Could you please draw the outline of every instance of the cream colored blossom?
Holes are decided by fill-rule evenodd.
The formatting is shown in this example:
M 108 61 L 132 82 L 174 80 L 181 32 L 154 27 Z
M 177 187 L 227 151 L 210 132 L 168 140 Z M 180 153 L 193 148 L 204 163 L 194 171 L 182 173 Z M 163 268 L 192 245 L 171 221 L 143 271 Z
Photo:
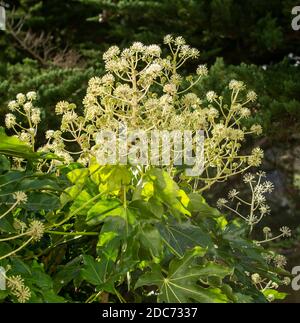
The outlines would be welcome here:
M 16 107 L 17 109 L 19 105 L 18 104 L 15 100 L 13 100 L 9 102 L 8 105 L 8 109 L 11 111 L 15 111 L 16 109 Z
M 33 241 L 40 241 L 43 236 L 45 229 L 45 228 L 42 222 L 37 220 L 33 220 L 30 224 L 27 230 L 27 234 L 31 236 L 33 239 Z
M 7 277 L 7 285 L 13 295 L 17 298 L 18 302 L 23 303 L 27 302 L 31 297 L 31 293 L 30 289 L 26 286 L 24 285 L 24 281 L 22 277 L 19 275 L 15 276 L 13 276 Z
M 55 111 L 57 115 L 60 115 L 67 112 L 69 109 L 69 103 L 66 101 L 61 101 L 56 104 Z
M 208 102 L 212 103 L 217 97 L 217 94 L 213 91 L 209 91 L 208 93 L 207 91 L 206 97 Z
M 31 91 L 26 94 L 27 99 L 31 101 L 35 101 L 37 98 L 37 93 L 35 91 Z
M 13 197 L 19 205 L 21 203 L 26 203 L 27 201 L 27 194 L 25 192 L 21 191 L 16 191 L 18 192 L 13 193 Z
M 16 97 L 18 104 L 24 104 L 26 101 L 26 96 L 22 93 L 20 93 L 16 95 Z
M 253 91 L 249 91 L 247 94 L 247 100 L 249 100 L 251 102 L 255 102 L 257 99 L 257 94 Z
M 14 126 L 16 125 L 16 119 L 15 115 L 14 115 L 10 113 L 8 114 L 6 114 L 5 119 L 5 124 L 8 129 L 10 129 Z
M 199 65 L 196 71 L 197 75 L 202 76 L 207 76 L 208 74 L 208 70 L 206 66 L 207 65 Z

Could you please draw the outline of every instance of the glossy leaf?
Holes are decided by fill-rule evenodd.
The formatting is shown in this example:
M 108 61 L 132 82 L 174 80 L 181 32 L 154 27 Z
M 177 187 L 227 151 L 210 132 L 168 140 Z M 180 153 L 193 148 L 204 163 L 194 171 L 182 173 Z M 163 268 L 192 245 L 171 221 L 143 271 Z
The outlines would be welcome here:
M 158 302 L 177 303 L 185 303 L 193 301 L 204 303 L 227 302 L 228 300 L 227 296 L 221 292 L 220 288 L 214 288 L 210 287 L 206 288 L 199 285 L 199 279 L 206 279 L 210 276 L 215 276 L 223 278 L 231 273 L 231 270 L 220 265 L 210 263 L 203 265 L 197 265 L 194 260 L 199 257 L 203 257 L 206 251 L 200 248 L 195 248 L 193 251 L 187 252 L 182 259 L 177 259 L 171 260 L 167 277 L 163 274 L 158 266 L 152 266 L 151 273 L 144 274 L 138 281 L 135 288 L 147 285 L 151 286 L 156 285 L 159 290 Z

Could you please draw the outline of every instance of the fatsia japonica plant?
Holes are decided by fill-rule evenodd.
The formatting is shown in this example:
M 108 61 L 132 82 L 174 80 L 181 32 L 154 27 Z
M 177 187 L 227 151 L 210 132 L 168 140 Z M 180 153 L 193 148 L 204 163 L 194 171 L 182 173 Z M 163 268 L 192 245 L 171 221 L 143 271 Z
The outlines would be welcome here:
M 114 45 L 103 56 L 107 73 L 90 79 L 82 108 L 66 101 L 59 102 L 54 109 L 61 122 L 60 129 L 46 131 L 44 145 L 37 147 L 38 126 L 43 117 L 36 105 L 37 93 L 18 94 L 8 105 L 10 113 L 6 115 L 5 124 L 8 132 L 1 131 L 0 220 L 0 265 L 6 270 L 1 275 L 5 278 L 7 289 L 0 292 L 2 301 L 23 302 L 264 302 L 284 298 L 285 294 L 278 291 L 280 285 L 289 284 L 288 273 L 284 270 L 285 258 L 268 249 L 269 241 L 292 234 L 287 227 L 281 228 L 281 234 L 273 237 L 270 228 L 264 228 L 261 241 L 253 238 L 254 227 L 270 213 L 265 196 L 273 190 L 273 184 L 264 180 L 265 174 L 255 172 L 244 175 L 244 180 L 250 188 L 249 199 L 243 199 L 235 189 L 229 192 L 229 201 L 222 197 L 217 204 L 225 213 L 207 204 L 203 196 L 213 185 L 261 164 L 264 152 L 257 146 L 248 155 L 242 147 L 246 137 L 263 133 L 261 125 L 248 123 L 257 95 L 252 91 L 247 91 L 244 82 L 233 80 L 228 84 L 228 97 L 222 97 L 211 91 L 202 99 L 193 90 L 193 86 L 207 76 L 208 71 L 205 66 L 199 66 L 195 74 L 187 75 L 182 68 L 187 60 L 199 57 L 199 51 L 188 46 L 183 38 L 167 35 L 164 40 L 166 52 L 157 45 L 146 46 L 139 42 L 123 50 Z M 148 135 L 153 130 L 169 131 L 189 129 L 194 133 L 200 129 L 204 134 L 204 158 L 203 171 L 200 176 L 190 177 L 185 174 L 184 167 L 171 165 L 101 164 L 96 156 L 102 148 L 97 141 L 97 135 L 102 128 L 117 132 L 119 123 L 127 124 L 128 130 L 143 129 Z

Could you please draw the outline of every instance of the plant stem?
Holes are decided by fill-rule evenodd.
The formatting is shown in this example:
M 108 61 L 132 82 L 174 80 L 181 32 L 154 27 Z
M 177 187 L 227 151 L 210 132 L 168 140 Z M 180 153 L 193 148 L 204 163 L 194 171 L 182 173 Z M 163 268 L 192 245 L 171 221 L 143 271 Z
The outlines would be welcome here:
M 62 235 L 77 236 L 81 235 L 84 236 L 96 236 L 100 234 L 97 232 L 70 232 L 54 231 L 46 230 L 45 233 L 58 235 Z
M 22 249 L 26 246 L 32 241 L 33 237 L 30 237 L 29 239 L 18 248 L 7 254 L 1 257 L 0 256 L 0 260 L 2 260 L 13 255 Z

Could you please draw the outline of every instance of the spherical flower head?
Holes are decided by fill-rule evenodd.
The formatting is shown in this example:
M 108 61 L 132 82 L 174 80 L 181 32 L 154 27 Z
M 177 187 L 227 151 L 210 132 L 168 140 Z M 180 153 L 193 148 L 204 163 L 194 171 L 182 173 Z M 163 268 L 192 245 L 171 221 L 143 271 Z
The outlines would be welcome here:
M 212 107 L 213 108 L 208 109 L 207 114 L 208 120 L 212 120 L 218 118 L 219 114 L 219 111 L 216 109 Z
M 203 77 L 208 75 L 208 70 L 206 66 L 204 65 L 199 65 L 196 71 L 196 74 L 199 76 Z
M 75 122 L 78 117 L 78 115 L 73 111 L 69 111 L 65 113 L 62 118 L 61 126 L 61 130 L 63 130 L 63 131 L 67 129 L 69 124 L 72 124 L 70 123 Z
M 28 198 L 27 197 L 26 193 L 22 191 L 18 191 L 14 193 L 13 192 L 13 197 L 16 201 L 18 204 L 25 203 L 26 203 Z
M 255 174 L 258 176 L 264 178 L 266 177 L 266 172 L 264 171 L 259 171 Z
M 190 51 L 190 56 L 193 60 L 194 59 L 198 58 L 200 54 L 199 50 L 195 48 L 191 48 Z
M 251 116 L 251 112 L 250 109 L 249 109 L 245 107 L 243 107 L 243 108 L 239 110 L 239 113 L 242 118 L 247 118 Z
M 19 275 L 15 276 L 11 276 L 7 278 L 7 285 L 13 295 L 17 298 L 18 302 L 23 303 L 24 303 L 30 299 L 31 295 L 30 289 L 26 286 L 24 285 L 24 281 L 22 277 Z
M 157 45 L 150 45 L 146 47 L 146 53 L 151 56 L 158 57 L 161 55 L 161 48 Z
M 25 131 L 22 131 L 20 135 L 19 134 L 18 138 L 25 143 L 30 144 L 31 142 L 31 137 L 29 133 Z
M 208 102 L 211 103 L 216 99 L 217 99 L 217 94 L 213 91 L 209 91 L 208 93 L 207 91 L 206 97 Z
M 256 189 L 255 191 L 254 198 L 257 203 L 258 204 L 260 205 L 266 202 L 266 199 L 264 195 L 260 191 Z M 264 209 L 265 208 L 261 209 L 264 210 Z
M 20 93 L 16 95 L 16 97 L 18 104 L 24 104 L 26 101 L 26 96 L 22 93 Z
M 114 95 L 119 98 L 124 99 L 130 99 L 130 98 L 132 95 L 133 91 L 131 87 L 127 84 L 121 84 L 117 86 L 114 92 Z
M 287 262 L 287 260 L 285 256 L 281 255 L 276 255 L 274 259 L 274 263 L 276 267 L 280 268 L 284 268 L 286 266 Z
M 64 162 L 67 164 L 72 163 L 74 160 L 70 154 L 66 152 L 59 150 L 55 150 L 54 153 L 58 156 L 64 159 Z
M 8 277 L 7 286 L 12 290 L 20 289 L 24 284 L 24 280 L 23 279 L 20 275 L 15 275 L 17 276 L 12 276 Z
M 176 94 L 177 90 L 176 85 L 174 84 L 169 83 L 165 85 L 164 84 L 163 90 L 164 92 L 169 94 L 172 95 Z
M 180 47 L 179 57 L 192 58 L 194 59 L 199 57 L 200 53 L 198 49 L 194 48 L 192 48 L 188 45 L 184 45 Z
M 217 202 L 217 207 L 220 209 L 229 202 L 225 199 L 223 198 L 220 198 Z
M 258 147 L 257 147 L 253 149 L 252 152 L 251 156 L 248 157 L 248 165 L 256 167 L 261 165 L 262 159 L 264 155 L 264 153 L 262 149 Z
M 103 55 L 103 59 L 104 61 L 108 61 L 114 58 L 120 54 L 120 50 L 118 46 L 113 46 L 109 48 Z
M 134 42 L 130 48 L 131 52 L 136 53 L 143 53 L 145 51 L 146 47 L 140 42 Z
M 269 181 L 265 181 L 262 185 L 263 186 L 263 190 L 267 193 L 271 193 L 274 189 L 274 185 L 273 183 Z
M 157 63 L 152 63 L 144 72 L 145 75 L 154 78 L 158 76 L 162 70 L 163 69 L 161 65 Z
M 27 132 L 31 135 L 35 135 L 35 129 L 34 128 L 30 128 L 26 130 L 29 131 Z
M 102 83 L 102 79 L 99 77 L 93 77 L 89 80 L 88 85 L 88 92 L 91 93 L 96 92 L 99 87 L 100 87 Z
M 243 141 L 245 137 L 244 131 L 240 129 L 234 129 L 231 128 L 227 129 L 228 133 L 228 137 L 233 140 L 239 141 Z
M 40 114 L 40 109 L 36 108 L 35 107 L 32 111 L 31 118 L 32 123 L 35 125 L 36 125 L 41 121 Z
M 247 100 L 251 102 L 255 102 L 257 99 L 257 94 L 253 91 L 249 91 L 247 94 Z
M 45 228 L 42 222 L 37 220 L 33 220 L 30 224 L 28 230 L 27 229 L 27 234 L 31 236 L 33 239 L 33 241 L 40 241 L 43 236 L 45 229 Z
M 115 82 L 115 78 L 113 74 L 109 73 L 108 73 L 104 75 L 101 80 L 104 85 L 111 85 Z
M 182 76 L 177 73 L 175 73 L 171 76 L 170 81 L 170 82 L 176 85 L 181 85 L 181 84 L 183 80 Z
M 30 287 L 24 286 L 23 288 L 15 292 L 15 296 L 16 296 L 19 303 L 26 303 L 31 297 L 31 292 L 29 288 Z
M 257 124 L 255 124 L 251 126 L 250 131 L 257 135 L 258 135 L 262 134 L 263 130 L 262 131 L 262 126 Z
M 263 230 L 263 232 L 265 235 L 269 235 L 271 233 L 271 229 L 268 227 L 264 227 Z
M 255 178 L 255 177 L 254 175 L 250 173 L 246 173 L 243 177 L 244 184 L 245 183 L 247 183 L 254 182 Z
M 27 93 L 26 96 L 29 101 L 35 101 L 37 98 L 37 93 L 33 91 L 31 91 Z
M 176 46 L 182 46 L 186 44 L 186 43 L 185 39 L 181 36 L 177 37 L 176 37 L 174 42 Z
M 23 107 L 25 112 L 29 113 L 32 109 L 33 107 L 32 103 L 30 102 L 26 102 Z
M 271 211 L 269 206 L 268 205 L 264 205 L 264 204 L 260 206 L 259 209 L 261 215 L 263 216 L 269 214 L 270 212 Z
M 6 114 L 5 119 L 5 124 L 8 129 L 9 129 L 16 125 L 16 119 L 15 115 L 14 115 L 10 113 L 8 114 Z
M 251 275 L 251 278 L 254 284 L 257 284 L 261 282 L 262 280 L 259 274 L 257 273 L 255 273 Z
M 245 85 L 244 82 L 235 80 L 231 80 L 229 84 L 229 89 L 232 90 L 236 91 L 240 91 L 245 89 Z
M 290 285 L 291 281 L 292 280 L 288 277 L 284 277 L 283 282 L 283 284 L 287 286 Z
M 165 36 L 164 39 L 164 44 L 171 44 L 174 40 L 172 36 L 172 35 L 169 34 Z
M 8 109 L 11 111 L 15 111 L 15 109 L 17 109 L 19 105 L 18 105 L 17 101 L 13 100 L 9 102 L 8 105 Z
M 55 131 L 53 130 L 47 130 L 45 134 L 46 139 L 52 139 L 54 136 Z
M 182 99 L 182 103 L 187 107 L 191 107 L 195 108 L 202 103 L 200 99 L 196 94 L 192 93 L 189 93 L 185 95 L 184 96 Z
M 286 226 L 284 226 L 280 228 L 280 232 L 282 232 L 283 237 L 291 237 L 292 233 L 290 229 Z
M 55 108 L 55 112 L 58 116 L 59 115 L 66 113 L 69 109 L 69 102 L 65 101 L 61 101 L 57 103 Z
M 228 197 L 229 199 L 233 199 L 237 196 L 238 196 L 239 193 L 240 192 L 235 189 L 234 189 L 230 191 L 229 190 Z

